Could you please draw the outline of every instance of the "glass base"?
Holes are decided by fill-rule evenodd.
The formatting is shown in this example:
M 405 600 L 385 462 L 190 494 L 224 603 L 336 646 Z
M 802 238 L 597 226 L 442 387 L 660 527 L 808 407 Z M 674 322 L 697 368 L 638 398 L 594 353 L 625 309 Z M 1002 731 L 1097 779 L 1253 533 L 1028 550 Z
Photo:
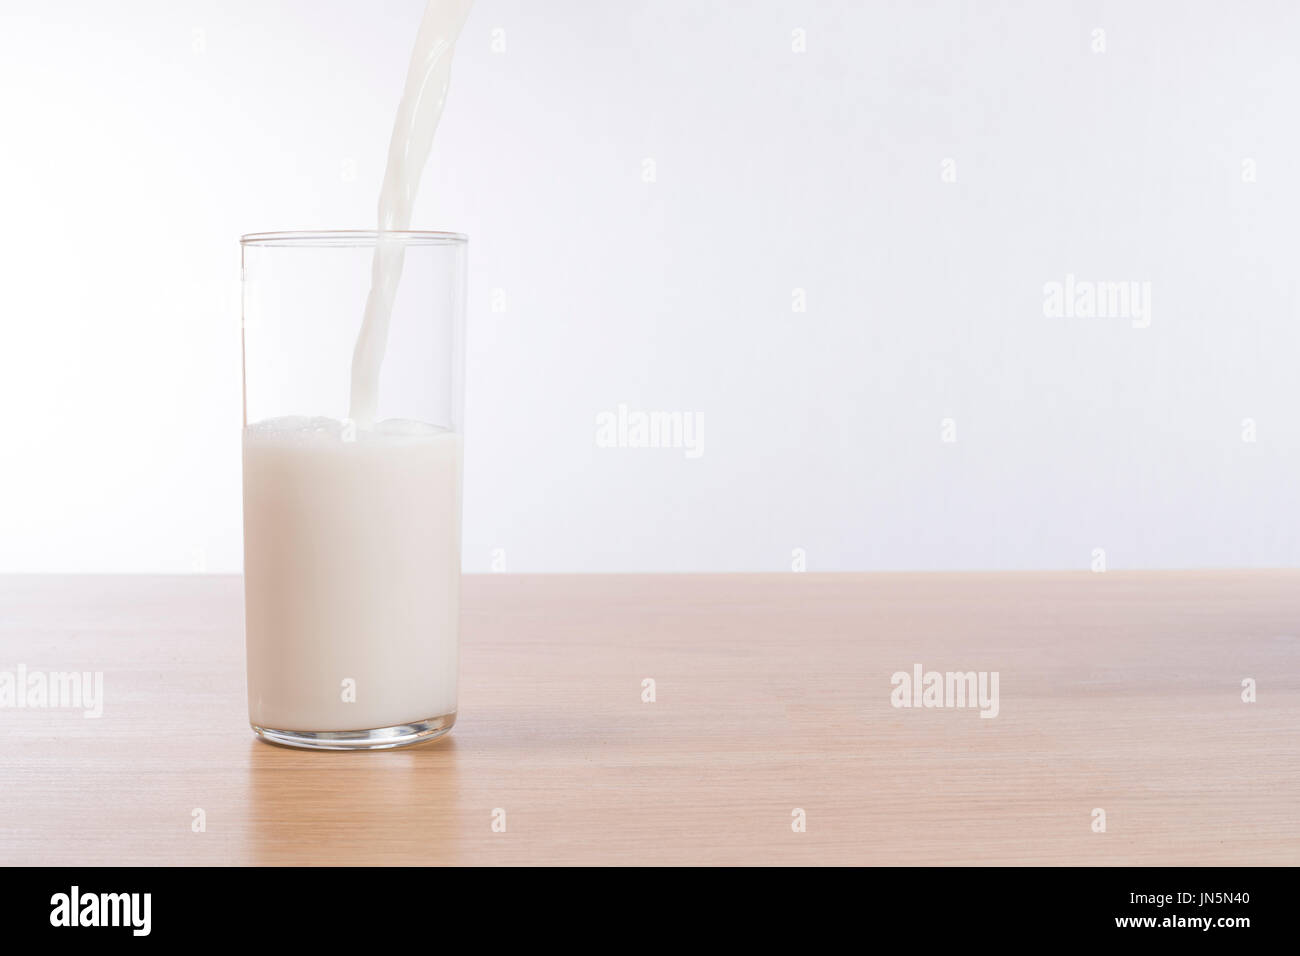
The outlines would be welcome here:
M 436 739 L 446 734 L 454 725 L 457 713 L 452 713 L 415 722 L 366 730 L 324 731 L 319 732 L 280 730 L 249 724 L 257 736 L 270 743 L 296 748 L 334 750 L 370 750 L 398 748 Z

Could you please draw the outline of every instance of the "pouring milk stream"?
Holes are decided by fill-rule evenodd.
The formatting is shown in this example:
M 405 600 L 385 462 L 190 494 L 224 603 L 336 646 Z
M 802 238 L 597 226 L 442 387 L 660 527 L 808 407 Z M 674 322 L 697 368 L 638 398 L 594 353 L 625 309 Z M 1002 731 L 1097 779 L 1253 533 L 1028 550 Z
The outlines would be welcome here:
M 446 99 L 455 44 L 469 12 L 472 0 L 430 0 L 426 7 L 409 66 L 406 84 L 395 119 L 378 210 L 378 227 L 381 233 L 374 253 L 371 286 L 353 356 L 350 416 L 360 430 L 373 427 L 378 403 L 378 382 L 387 342 L 389 321 L 404 261 L 404 248 L 399 241 L 384 241 L 384 230 L 409 230 L 413 205 Z

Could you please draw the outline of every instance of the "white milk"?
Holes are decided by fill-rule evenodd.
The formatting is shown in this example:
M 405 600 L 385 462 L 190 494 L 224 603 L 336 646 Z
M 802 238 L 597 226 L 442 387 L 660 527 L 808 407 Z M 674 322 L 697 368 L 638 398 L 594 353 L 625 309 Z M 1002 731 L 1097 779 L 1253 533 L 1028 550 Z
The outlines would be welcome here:
M 292 417 L 247 424 L 243 454 L 246 620 L 250 721 L 271 730 L 315 732 L 369 730 L 453 715 L 456 709 L 460 564 L 460 437 L 447 431 L 417 422 L 376 422 L 380 371 L 404 257 L 401 239 L 385 239 L 382 232 L 409 229 L 413 204 L 447 94 L 455 43 L 469 12 L 470 0 L 430 0 L 422 20 L 393 130 L 378 211 L 380 236 L 374 254 L 370 289 L 353 355 L 349 426 L 332 419 Z
M 386 421 L 354 435 L 333 419 L 293 417 L 255 423 L 245 428 L 243 454 L 246 621 L 250 722 L 266 729 L 308 731 L 360 730 L 406 724 L 456 712 L 460 567 L 461 443 L 458 435 L 421 422 Z M 347 701 L 348 681 L 355 690 L 355 702 Z
M 378 231 L 410 230 L 413 204 L 445 103 L 455 43 L 469 12 L 472 0 L 429 0 L 419 29 L 393 131 L 378 207 Z M 389 322 L 404 262 L 404 247 L 397 241 L 385 242 L 381 234 L 374 253 L 370 290 L 352 360 L 350 418 L 363 430 L 374 423 L 378 404 L 379 375 L 387 343 Z

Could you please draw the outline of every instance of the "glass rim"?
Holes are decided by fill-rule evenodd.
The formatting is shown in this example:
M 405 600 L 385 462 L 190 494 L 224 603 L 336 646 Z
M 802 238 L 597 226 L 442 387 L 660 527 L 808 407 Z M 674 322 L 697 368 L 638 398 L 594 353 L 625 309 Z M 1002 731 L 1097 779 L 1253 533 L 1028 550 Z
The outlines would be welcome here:
M 240 236 L 240 245 L 291 247 L 316 246 L 375 246 L 381 236 L 401 240 L 404 244 L 419 246 L 442 245 L 465 245 L 468 241 L 468 235 L 446 231 L 349 229 L 345 230 L 307 230 L 251 233 Z

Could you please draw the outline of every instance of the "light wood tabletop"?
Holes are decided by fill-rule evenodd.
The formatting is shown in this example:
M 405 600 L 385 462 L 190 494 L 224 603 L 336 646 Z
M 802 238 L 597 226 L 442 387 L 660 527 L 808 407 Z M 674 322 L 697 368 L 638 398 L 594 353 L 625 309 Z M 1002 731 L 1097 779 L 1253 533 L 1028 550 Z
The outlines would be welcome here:
M 472 576 L 465 579 L 460 717 L 448 738 L 398 751 L 304 753 L 255 740 L 246 720 L 241 581 L 238 577 L 0 577 L 0 671 L 103 671 L 103 712 L 11 706 L 0 710 L 0 863 L 18 864 L 1300 864 L 1300 571 L 1136 572 L 1083 573 L 601 576 Z M 894 707 L 892 674 L 922 671 L 998 673 L 998 714 L 983 718 L 979 707 Z

